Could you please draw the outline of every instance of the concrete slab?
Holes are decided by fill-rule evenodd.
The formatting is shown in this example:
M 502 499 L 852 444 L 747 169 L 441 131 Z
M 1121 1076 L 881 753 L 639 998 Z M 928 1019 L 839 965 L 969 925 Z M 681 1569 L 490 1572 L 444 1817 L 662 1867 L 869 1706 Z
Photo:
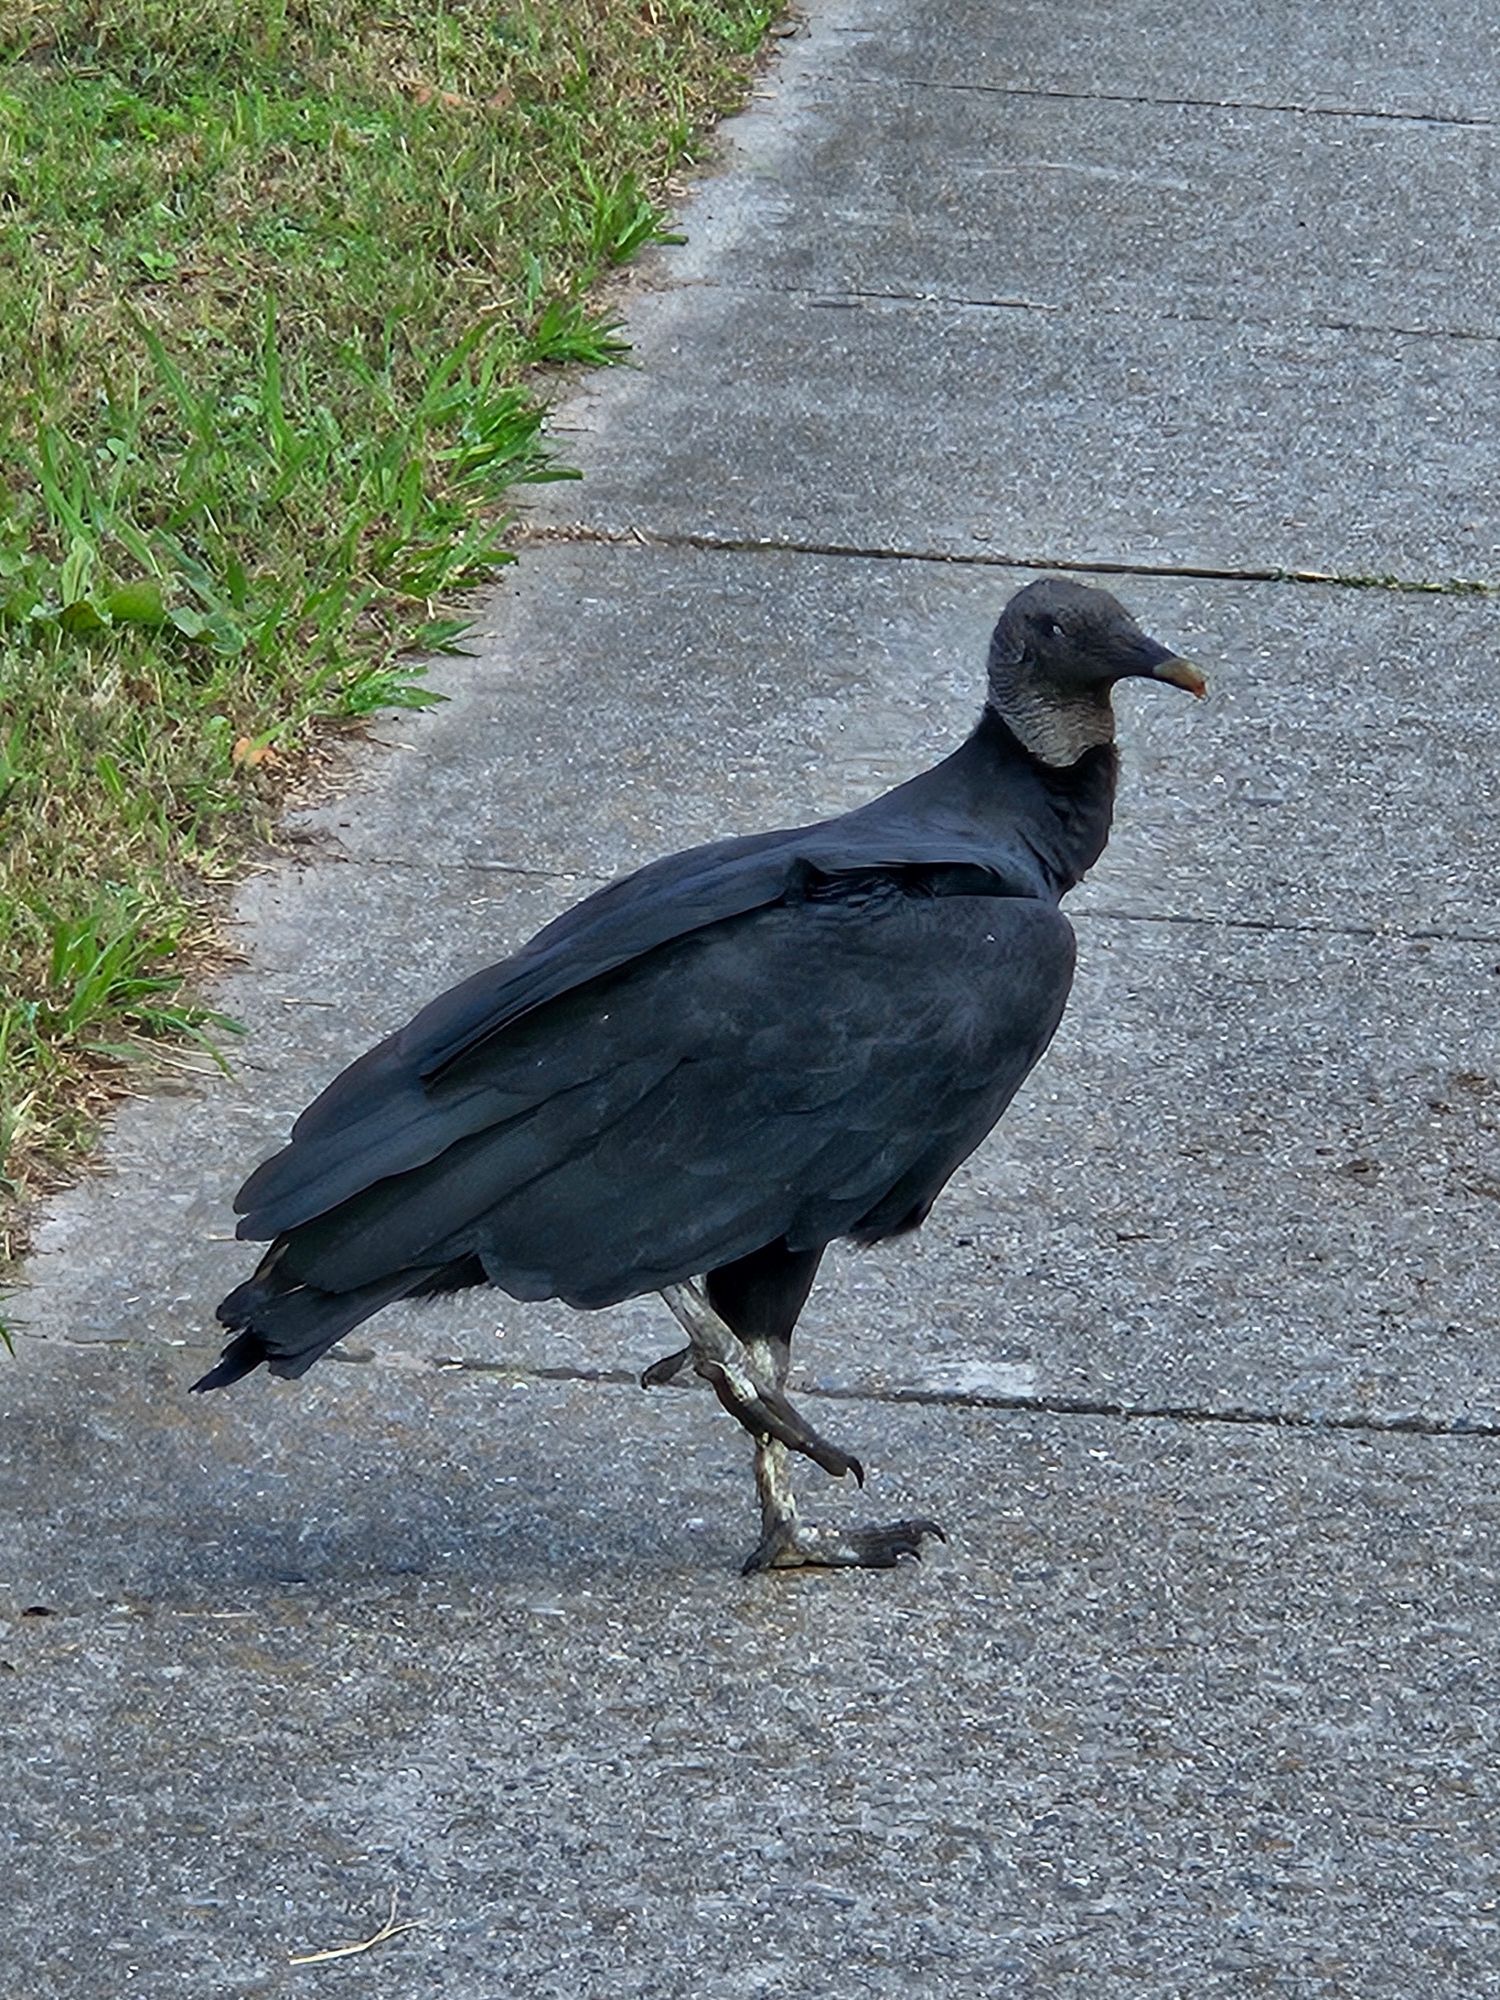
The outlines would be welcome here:
M 1422 579 L 1500 578 L 1493 434 L 1500 425 L 1500 379 L 1489 344 L 1310 328 L 1269 328 L 868 300 L 839 305 L 727 286 L 642 296 L 630 319 L 640 373 L 619 369 L 589 381 L 570 402 L 568 448 L 588 464 L 586 484 L 543 489 L 527 511 L 534 520 L 613 531 L 913 552 L 1224 571 L 1293 568 Z
M 1493 129 L 1381 118 L 1329 118 L 1251 108 L 931 87 L 865 78 L 855 50 L 834 61 L 823 47 L 793 53 L 786 77 L 727 132 L 728 167 L 706 187 L 688 243 L 661 262 L 677 282 L 746 282 L 823 294 L 919 295 L 952 301 L 1025 303 L 1055 312 L 1106 310 L 1155 319 L 1212 317 L 1237 324 L 1308 323 L 1500 336 L 1500 152 Z M 878 102 L 890 142 L 873 158 L 866 142 L 868 109 Z M 804 179 L 820 189 L 816 205 L 802 198 Z M 1209 228 L 1216 254 L 1203 254 Z
M 945 0 L 944 6 L 913 9 L 899 0 L 845 0 L 836 7 L 812 10 L 817 51 L 842 50 L 841 62 L 892 83 L 913 75 L 965 87 L 1297 107 L 1314 112 L 1366 111 L 1419 119 L 1495 121 L 1500 115 L 1500 84 L 1494 62 L 1494 16 L 1483 0 L 1378 0 L 1359 8 L 1321 7 L 1290 14 L 1273 0 L 1210 0 L 1187 15 L 1170 0 L 1134 0 L 1128 8 L 1097 0 L 1058 9 L 1047 0 L 1018 0 L 999 8 L 983 0 Z
M 5 1729 L 11 1739 L 7 1855 L 25 1910 L 6 1957 L 29 2000 L 86 2000 L 135 1988 L 161 2000 L 381 1989 L 459 1995 L 631 1992 L 671 2000 L 818 1994 L 1055 1994 L 1172 2000 L 1183 1994 L 1479 1994 L 1494 1968 L 1496 1456 L 1476 1440 L 1294 1435 L 1268 1428 L 1084 1421 L 860 1406 L 884 1500 L 916 1493 L 953 1521 L 956 1539 L 918 1572 L 742 1583 L 723 1567 L 744 1525 L 742 1444 L 716 1412 L 595 1386 L 512 1389 L 374 1367 L 182 1412 L 183 1361 L 41 1350 L 0 1376 L 24 1477 L 3 1490 Z M 360 1959 L 295 1969 L 290 1955 L 370 1935 L 394 1897 L 423 1926 Z

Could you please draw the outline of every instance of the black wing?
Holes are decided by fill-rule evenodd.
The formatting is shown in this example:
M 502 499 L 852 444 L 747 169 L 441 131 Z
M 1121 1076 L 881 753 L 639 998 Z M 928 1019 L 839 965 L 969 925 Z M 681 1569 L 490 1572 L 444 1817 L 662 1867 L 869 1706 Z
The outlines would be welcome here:
M 482 1053 L 510 1042 L 522 1022 L 667 945 L 764 908 L 800 903 L 818 880 L 885 868 L 906 872 L 939 867 L 950 882 L 967 878 L 994 894 L 1033 894 L 1036 882 L 1023 857 L 980 850 L 960 832 L 933 833 L 888 810 L 879 820 L 866 810 L 823 825 L 751 836 L 673 855 L 606 887 L 557 918 L 510 959 L 482 970 L 434 1000 L 405 1026 L 343 1071 L 295 1121 L 290 1144 L 251 1175 L 236 1197 L 240 1238 L 270 1240 L 346 1200 L 375 1181 L 420 1167 L 469 1135 L 512 1121 L 561 1087 L 577 1061 L 562 1016 L 553 1023 L 535 1068 L 513 1061 L 481 1062 Z
M 446 1136 L 433 1129 L 426 1160 L 378 1179 L 293 1229 L 274 1253 L 276 1288 L 386 1299 L 393 1273 L 421 1274 L 477 1260 L 487 1278 L 514 1294 L 596 1306 L 698 1274 L 784 1236 L 797 1249 L 849 1235 L 868 1241 L 918 1222 L 949 1175 L 991 1128 L 1056 1028 L 1072 976 L 1072 929 L 1055 907 L 1028 899 L 932 893 L 878 878 L 840 883 L 677 939 L 547 1004 L 467 1056 Z

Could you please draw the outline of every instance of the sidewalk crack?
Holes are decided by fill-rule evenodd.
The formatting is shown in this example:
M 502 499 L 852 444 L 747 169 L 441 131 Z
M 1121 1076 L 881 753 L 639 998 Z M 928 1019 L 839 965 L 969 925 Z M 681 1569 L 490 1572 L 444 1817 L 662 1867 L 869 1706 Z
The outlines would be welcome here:
M 1500 1438 L 1500 1420 L 1459 1416 L 1444 1418 L 1413 1411 L 1387 1414 L 1345 1411 L 1307 1412 L 1246 1405 L 1213 1406 L 1190 1403 L 1154 1403 L 1045 1393 L 1012 1395 L 923 1387 L 802 1385 L 798 1395 L 835 1402 L 983 1410 L 1128 1421 L 1180 1422 L 1206 1425 L 1401 1436 L 1472 1438 Z M 606 1386 L 639 1387 L 639 1377 L 633 1371 L 583 1366 L 524 1366 L 498 1361 L 443 1356 L 430 1363 L 440 1373 L 498 1373 L 520 1380 L 595 1383 Z
M 1121 1421 L 1181 1422 L 1201 1425 L 1432 1438 L 1485 1439 L 1500 1437 L 1500 1420 L 1490 1415 L 1440 1417 L 1421 1412 L 1302 1411 L 1242 1404 L 1217 1406 L 1188 1402 L 1151 1402 L 1045 1392 L 1012 1394 L 918 1386 L 802 1384 L 799 1395 L 833 1402 L 983 1410 Z M 640 1391 L 640 1373 L 634 1369 L 568 1365 L 532 1365 L 513 1359 L 447 1355 L 413 1357 L 398 1348 L 347 1351 L 336 1345 L 325 1358 L 350 1367 L 379 1366 L 388 1361 L 409 1372 L 414 1368 L 445 1375 L 495 1375 L 517 1382 L 594 1384 Z M 161 1341 L 129 1336 L 97 1339 L 33 1332 L 18 1325 L 19 1337 L 32 1345 L 104 1353 L 181 1353 L 195 1357 L 218 1352 L 218 1342 L 182 1339 Z
M 879 561 L 925 563 L 1113 576 L 1158 576 L 1241 583 L 1299 584 L 1436 596 L 1485 597 L 1500 594 L 1500 580 L 1459 577 L 1435 579 L 1386 574 L 1333 572 L 1302 567 L 1220 565 L 1098 557 L 1080 558 L 1002 551 L 986 547 L 964 551 L 681 530 L 644 530 L 637 526 L 619 528 L 584 522 L 532 522 L 520 524 L 513 539 L 524 545 L 571 542 L 729 553 L 775 553 Z
M 1496 120 L 1485 114 L 1405 111 L 1348 105 L 1325 105 L 1228 97 L 1177 96 L 1096 89 L 1072 89 L 911 76 L 887 78 L 854 74 L 845 80 L 858 86 L 883 90 L 916 89 L 1082 103 L 1104 102 L 1170 109 L 1244 110 L 1298 117 L 1372 121 L 1435 127 L 1486 130 L 1494 128 Z
M 805 300 L 810 308 L 857 310 L 863 302 L 944 306 L 961 310 L 1030 312 L 1043 315 L 1094 314 L 1139 320 L 1140 312 L 1132 305 L 1100 299 L 1078 303 L 1036 299 L 1020 295 L 981 297 L 941 292 L 921 292 L 898 288 L 877 289 L 851 285 L 847 290 L 776 284 L 748 285 L 742 281 L 699 278 L 679 281 L 678 289 L 743 291 L 754 296 L 778 296 Z M 1270 332 L 1312 331 L 1402 339 L 1490 343 L 1500 342 L 1500 329 L 1411 325 L 1392 322 L 1323 317 L 1271 318 L 1250 313 L 1166 308 L 1153 304 L 1151 319 L 1174 323 L 1240 328 L 1253 327 Z

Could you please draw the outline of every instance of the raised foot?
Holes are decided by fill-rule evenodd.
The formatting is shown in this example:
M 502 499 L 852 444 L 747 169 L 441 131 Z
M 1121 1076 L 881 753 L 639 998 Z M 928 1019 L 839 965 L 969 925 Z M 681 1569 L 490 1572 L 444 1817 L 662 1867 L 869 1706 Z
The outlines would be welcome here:
M 780 1525 L 769 1532 L 742 1567 L 745 1576 L 764 1570 L 809 1567 L 848 1567 L 893 1568 L 904 1556 L 920 1560 L 922 1540 L 929 1535 L 945 1543 L 948 1537 L 937 1523 L 927 1519 L 908 1519 L 881 1526 L 841 1530 L 800 1523 Z
M 863 1487 L 865 1476 L 861 1461 L 822 1436 L 778 1389 L 769 1388 L 744 1394 L 743 1385 L 735 1384 L 736 1393 L 727 1394 L 710 1367 L 706 1371 L 727 1407 L 757 1438 L 770 1438 L 809 1458 L 834 1477 L 850 1474 Z
M 812 1460 L 835 1478 L 850 1474 L 863 1486 L 865 1473 L 859 1459 L 823 1437 L 778 1388 L 759 1383 L 751 1374 L 710 1356 L 698 1354 L 689 1346 L 654 1362 L 643 1371 L 639 1381 L 645 1390 L 666 1386 L 680 1379 L 690 1367 L 713 1386 L 723 1404 L 756 1438 L 772 1438 Z
M 692 1347 L 685 1347 L 661 1358 L 646 1368 L 640 1376 L 640 1387 L 647 1389 L 669 1385 L 690 1368 L 693 1360 Z

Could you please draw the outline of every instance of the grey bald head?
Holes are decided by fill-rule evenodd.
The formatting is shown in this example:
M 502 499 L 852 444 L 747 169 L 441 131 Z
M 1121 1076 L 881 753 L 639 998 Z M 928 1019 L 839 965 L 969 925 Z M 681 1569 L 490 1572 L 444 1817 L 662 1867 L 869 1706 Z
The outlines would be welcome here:
M 1089 749 L 1114 740 L 1114 717 L 1110 697 L 1114 683 L 1125 678 L 1152 678 L 1202 696 L 1206 686 L 1198 669 L 1147 634 L 1111 593 L 1064 578 L 1046 578 L 1024 588 L 1008 601 L 994 630 L 990 646 L 987 706 L 1002 718 L 1034 755 L 1055 766 L 1072 765 Z

